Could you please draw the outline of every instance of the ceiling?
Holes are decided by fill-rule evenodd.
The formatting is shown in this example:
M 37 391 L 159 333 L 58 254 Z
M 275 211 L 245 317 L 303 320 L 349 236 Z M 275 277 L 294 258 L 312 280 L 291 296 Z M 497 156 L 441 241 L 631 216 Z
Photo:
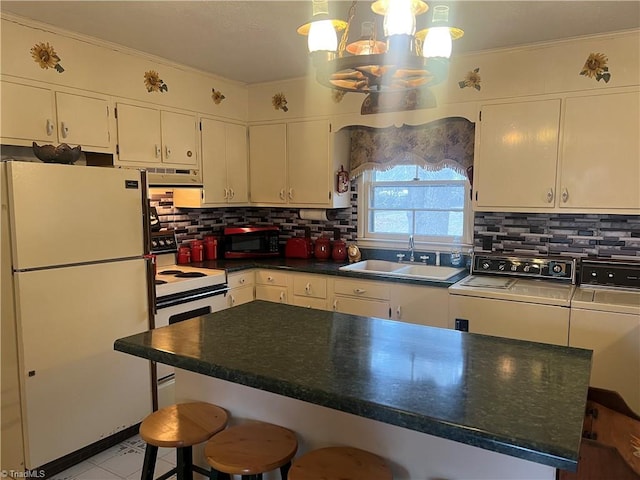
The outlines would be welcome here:
M 310 67 L 305 38 L 296 34 L 296 28 L 310 19 L 312 1 L 245 1 L 241 0 L 227 1 L 10 1 L 1 0 L 0 10 L 36 20 L 126 46 L 230 79 L 250 84 L 304 76 Z M 640 0 L 618 1 L 476 1 L 439 1 L 450 6 L 450 20 L 465 31 L 465 35 L 454 43 L 454 53 L 471 52 L 640 27 Z M 357 3 L 352 39 L 358 36 L 361 21 L 374 17 L 367 1 Z M 351 1 L 330 2 L 330 10 L 346 20 Z M 418 30 L 430 19 L 428 12 L 417 18 Z

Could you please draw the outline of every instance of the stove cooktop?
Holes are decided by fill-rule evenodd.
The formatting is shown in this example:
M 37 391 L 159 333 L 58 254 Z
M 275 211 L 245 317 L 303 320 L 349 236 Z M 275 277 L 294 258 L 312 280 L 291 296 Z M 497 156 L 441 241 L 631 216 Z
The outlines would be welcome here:
M 156 297 L 160 297 L 174 294 L 187 292 L 202 288 L 216 286 L 221 286 L 226 284 L 226 274 L 225 270 L 198 268 L 185 265 L 171 265 L 169 266 L 158 266 L 156 276 Z

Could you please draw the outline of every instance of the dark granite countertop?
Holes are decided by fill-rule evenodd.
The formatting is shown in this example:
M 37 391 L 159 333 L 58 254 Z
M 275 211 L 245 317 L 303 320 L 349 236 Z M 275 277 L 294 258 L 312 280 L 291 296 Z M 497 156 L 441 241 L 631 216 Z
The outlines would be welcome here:
M 349 315 L 260 301 L 254 302 L 115 341 L 116 350 L 188 370 L 414 430 L 558 468 L 576 471 L 590 371 L 592 351 L 467 333 L 379 319 Z
M 236 272 L 253 268 L 263 268 L 284 270 L 294 272 L 299 272 L 332 275 L 378 281 L 382 281 L 447 288 L 468 275 L 466 270 L 455 276 L 445 281 L 419 279 L 403 278 L 379 274 L 374 275 L 352 271 L 343 271 L 338 268 L 348 264 L 347 262 L 322 261 L 314 259 L 279 258 L 249 259 L 231 259 L 209 260 L 191 264 L 196 267 L 223 269 L 230 273 Z

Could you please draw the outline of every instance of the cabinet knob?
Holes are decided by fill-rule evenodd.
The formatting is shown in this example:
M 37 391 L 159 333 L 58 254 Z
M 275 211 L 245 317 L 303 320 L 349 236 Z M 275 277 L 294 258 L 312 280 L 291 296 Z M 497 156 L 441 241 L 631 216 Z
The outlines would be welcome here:
M 311 293 L 311 287 L 310 283 L 307 283 L 305 287 L 305 292 L 310 295 Z
M 154 144 L 155 150 L 155 158 L 159 158 L 161 154 L 161 150 L 159 145 L 157 143 L 155 146 Z
M 396 311 L 397 319 L 401 319 L 402 315 L 401 308 L 400 304 L 396 309 Z
M 285 200 L 286 196 L 285 198 L 285 190 L 284 188 L 280 190 L 279 195 L 280 199 Z
M 554 196 L 554 192 L 552 188 L 551 188 L 547 191 L 546 198 L 548 203 L 552 203 Z
M 65 122 L 61 122 L 61 135 L 63 138 L 67 138 L 68 137 L 69 129 Z
M 270 276 L 268 276 L 267 279 L 269 282 L 273 282 L 274 281 L 274 277 Z
M 242 284 L 246 283 L 245 282 L 245 278 L 241 278 L 240 280 L 239 278 L 239 283 Z
M 53 122 L 49 119 L 47 119 L 46 122 L 46 132 L 47 136 L 51 136 L 53 134 L 54 128 Z
M 169 159 L 172 153 L 171 149 L 167 146 L 165 146 L 165 158 Z
M 362 294 L 366 293 L 366 290 L 364 289 L 358 288 L 354 288 L 354 290 L 353 290 L 355 294 Z
M 569 194 L 567 189 L 565 188 L 563 188 L 561 196 L 562 202 L 565 203 L 567 202 L 569 198 Z
M 233 199 L 235 195 L 235 193 L 233 189 L 231 188 L 229 188 L 229 199 Z
M 293 188 L 289 188 L 288 194 L 288 198 L 291 199 L 293 199 Z
M 334 311 L 337 310 L 337 305 L 338 301 L 336 298 L 333 303 L 333 309 Z
M 229 296 L 230 300 L 230 305 L 233 306 L 235 305 L 235 297 L 232 295 Z
M 285 292 L 281 292 L 280 295 L 280 301 L 281 303 L 285 303 Z
M 226 199 L 230 198 L 229 195 L 229 190 L 228 188 L 224 188 L 224 199 Z

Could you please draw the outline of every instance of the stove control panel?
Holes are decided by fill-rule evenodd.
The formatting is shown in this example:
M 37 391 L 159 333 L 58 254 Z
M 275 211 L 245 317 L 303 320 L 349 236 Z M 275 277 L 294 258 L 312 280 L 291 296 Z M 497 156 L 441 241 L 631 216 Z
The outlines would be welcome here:
M 497 255 L 475 255 L 472 266 L 472 274 L 477 274 L 481 273 L 531 278 L 557 279 L 574 283 L 575 279 L 576 263 L 575 259 L 560 257 L 553 258 L 549 257 L 521 257 Z
M 175 232 L 171 231 L 161 231 L 159 232 L 152 232 L 151 237 L 151 253 L 157 254 L 166 253 L 173 253 L 177 251 L 177 242 Z
M 640 262 L 621 262 L 601 260 L 582 260 L 581 265 L 580 284 L 585 285 L 612 287 L 635 288 L 640 289 Z

